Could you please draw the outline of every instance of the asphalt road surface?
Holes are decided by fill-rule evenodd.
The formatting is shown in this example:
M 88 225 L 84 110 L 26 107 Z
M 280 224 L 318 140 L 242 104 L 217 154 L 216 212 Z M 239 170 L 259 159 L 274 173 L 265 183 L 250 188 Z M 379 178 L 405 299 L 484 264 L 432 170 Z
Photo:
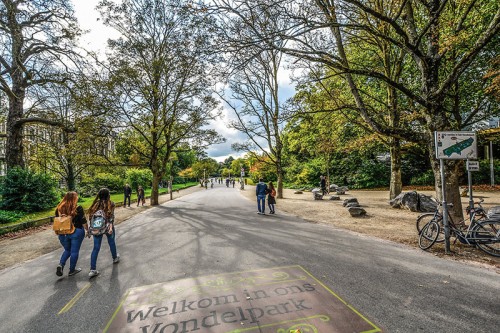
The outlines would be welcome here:
M 92 240 L 84 239 L 78 265 L 84 270 L 76 276 L 59 278 L 54 274 L 61 251 L 55 251 L 31 261 L 0 271 L 0 332 L 119 332 L 127 329 L 114 329 L 110 322 L 120 325 L 117 312 L 129 290 L 162 283 L 172 283 L 200 277 L 291 266 L 302 268 L 318 281 L 304 287 L 308 291 L 323 286 L 340 298 L 361 317 L 375 326 L 374 331 L 397 332 L 498 332 L 500 327 L 500 276 L 497 272 L 480 267 L 438 258 L 430 254 L 401 245 L 337 229 L 330 226 L 310 223 L 279 212 L 279 201 L 276 215 L 258 215 L 256 204 L 244 198 L 237 189 L 217 185 L 148 210 L 117 226 L 117 247 L 122 259 L 120 263 L 113 265 L 106 240 L 103 240 L 98 262 L 99 276 L 89 281 L 88 275 Z M 190 326 L 140 325 L 129 332 L 179 333 L 184 332 L 225 332 L 206 318 L 202 325 Z M 290 299 L 298 312 L 313 306 L 306 300 L 302 305 Z M 153 309 L 157 320 L 164 320 L 167 309 Z M 217 320 L 227 323 L 231 315 L 227 312 Z M 277 332 L 266 328 L 258 328 L 255 332 Z M 204 307 L 200 300 L 192 315 Z M 128 320 L 138 318 L 129 315 Z M 320 306 L 328 307 L 327 301 Z M 277 287 L 275 291 L 286 289 Z

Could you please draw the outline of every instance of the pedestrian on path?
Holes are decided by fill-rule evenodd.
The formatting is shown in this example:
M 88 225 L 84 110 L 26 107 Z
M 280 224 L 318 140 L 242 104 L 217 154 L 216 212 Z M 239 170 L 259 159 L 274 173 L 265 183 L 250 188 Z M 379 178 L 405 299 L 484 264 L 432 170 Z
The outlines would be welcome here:
M 142 186 L 139 186 L 137 190 L 138 199 L 137 200 L 137 206 L 139 206 L 141 202 L 143 207 L 145 203 L 145 194 L 144 190 Z
M 268 202 L 268 206 L 270 210 L 270 214 L 275 214 L 275 209 L 276 199 L 275 201 L 276 194 L 276 190 L 272 182 L 270 181 L 268 184 L 267 192 L 268 194 L 267 198 Z
M 112 256 L 113 263 L 117 263 L 120 261 L 120 257 L 117 252 L 115 238 L 116 240 L 116 234 L 114 226 L 114 214 L 115 204 L 110 199 L 110 191 L 106 188 L 102 188 L 99 192 L 88 210 L 89 219 L 92 219 L 96 213 L 102 212 L 106 220 L 107 228 L 105 233 Z M 92 278 L 100 274 L 96 268 L 98 255 L 101 247 L 102 239 L 104 235 L 100 235 L 94 235 L 94 245 L 91 257 L 91 265 L 89 274 L 89 278 Z
M 326 195 L 326 179 L 322 174 L 320 177 L 320 186 L 322 193 L 323 196 Z
M 256 187 L 256 191 L 258 210 L 258 214 L 265 215 L 265 199 L 266 195 L 267 185 L 264 183 L 262 178 L 260 178 L 258 183 Z
M 126 207 L 127 205 L 127 199 L 128 201 L 128 207 L 130 207 L 130 203 L 132 192 L 132 190 L 129 184 L 127 183 L 124 187 L 124 201 L 123 206 Z
M 57 207 L 55 213 L 56 217 L 62 215 L 71 216 L 75 230 L 72 234 L 58 235 L 59 240 L 64 249 L 60 259 L 59 265 L 57 266 L 56 273 L 57 276 L 62 276 L 63 274 L 64 267 L 69 257 L 70 259 L 70 266 L 68 276 L 74 275 L 80 272 L 82 268 L 77 268 L 76 265 L 78 260 L 80 247 L 84 239 L 88 227 L 83 208 L 78 203 L 78 194 L 72 191 L 66 193 L 62 200 Z

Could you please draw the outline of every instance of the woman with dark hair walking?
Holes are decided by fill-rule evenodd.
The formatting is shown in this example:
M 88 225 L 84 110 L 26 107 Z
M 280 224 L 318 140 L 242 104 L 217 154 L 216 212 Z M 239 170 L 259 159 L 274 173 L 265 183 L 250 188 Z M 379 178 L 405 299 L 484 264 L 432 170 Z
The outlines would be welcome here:
M 57 207 L 55 212 L 55 216 L 60 216 L 64 215 L 72 217 L 72 222 L 76 230 L 72 234 L 58 235 L 59 240 L 64 249 L 63 253 L 61 256 L 59 265 L 57 266 L 56 273 L 57 276 L 62 276 L 64 267 L 69 257 L 70 259 L 70 267 L 68 276 L 74 275 L 80 272 L 82 268 L 76 268 L 79 255 L 79 251 L 87 230 L 87 221 L 82 206 L 78 205 L 78 194 L 73 191 L 66 193 L 62 200 Z
M 110 192 L 107 188 L 103 188 L 98 193 L 88 211 L 89 218 L 92 222 L 92 218 L 96 215 L 104 216 L 107 226 L 104 234 L 95 235 L 94 236 L 94 245 L 91 257 L 91 266 L 89 274 L 89 278 L 93 278 L 99 274 L 96 268 L 98 255 L 99 253 L 103 237 L 103 235 L 106 234 L 109 247 L 112 255 L 113 263 L 117 263 L 120 261 L 120 257 L 116 249 L 115 237 L 116 235 L 114 225 L 114 214 L 115 204 L 110 199 Z
M 268 183 L 268 187 L 267 190 L 268 196 L 267 200 L 268 202 L 268 206 L 270 210 L 270 214 L 275 214 L 275 207 L 274 207 L 276 203 L 275 196 L 276 198 L 276 191 L 274 186 L 272 182 L 271 181 Z

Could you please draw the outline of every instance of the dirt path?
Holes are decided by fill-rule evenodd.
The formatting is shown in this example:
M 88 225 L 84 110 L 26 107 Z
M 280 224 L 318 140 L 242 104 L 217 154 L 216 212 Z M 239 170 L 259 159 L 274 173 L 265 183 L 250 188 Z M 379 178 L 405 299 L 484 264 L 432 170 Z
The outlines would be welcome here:
M 7 237 L 5 235 L 0 238 L 0 270 L 31 259 L 37 258 L 39 256 L 61 248 L 61 246 L 50 225 L 38 227 L 16 233 Z M 118 224 L 147 209 L 152 208 L 149 204 L 137 207 L 136 203 L 132 203 L 131 207 L 117 207 L 115 211 L 115 221 Z M 175 199 L 202 189 L 197 186 L 178 191 L 174 191 L 173 198 Z M 170 200 L 170 194 L 164 194 L 159 197 L 160 204 Z
M 393 209 L 388 203 L 389 191 L 350 191 L 345 195 L 341 195 L 341 201 L 321 200 L 313 200 L 312 193 L 294 194 L 294 190 L 284 189 L 284 198 L 277 200 L 276 210 L 277 214 L 283 211 L 300 217 L 311 222 L 328 224 L 341 228 L 409 245 L 418 248 L 418 237 L 415 225 L 416 218 L 421 214 L 401 209 Z M 500 274 L 500 258 L 491 256 L 477 249 L 458 243 L 450 246 L 455 253 L 445 257 L 454 260 L 460 260 L 469 261 L 495 268 Z M 356 197 L 360 204 L 367 212 L 367 216 L 359 218 L 351 217 L 346 208 L 342 207 L 343 199 Z M 474 198 L 484 198 L 483 208 L 487 209 L 500 205 L 500 192 L 474 192 Z M 247 186 L 242 193 L 249 199 L 256 202 L 254 186 Z M 434 245 L 431 249 L 435 255 L 444 256 L 444 247 Z M 433 196 L 435 192 L 425 191 L 418 192 Z M 462 198 L 465 208 L 468 204 L 468 198 Z

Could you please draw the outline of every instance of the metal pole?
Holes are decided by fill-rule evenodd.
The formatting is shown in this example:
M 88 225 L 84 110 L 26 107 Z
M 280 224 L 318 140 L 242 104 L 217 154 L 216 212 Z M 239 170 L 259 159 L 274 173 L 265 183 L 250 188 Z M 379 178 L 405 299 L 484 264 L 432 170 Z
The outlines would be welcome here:
M 494 168 L 493 151 L 493 144 L 491 140 L 490 143 L 489 150 L 490 168 L 491 186 L 493 186 L 495 185 L 494 172 Z
M 470 209 L 469 211 L 470 217 L 471 222 L 472 220 L 473 211 L 474 207 L 473 193 L 472 186 L 472 172 L 471 172 L 468 164 L 469 162 L 469 160 L 467 160 L 468 178 L 469 196 L 469 207 Z
M 440 159 L 440 168 L 442 187 L 442 200 L 443 222 L 445 234 L 445 253 L 448 254 L 451 252 L 450 249 L 450 231 L 448 221 L 448 208 L 446 200 L 446 187 L 444 159 Z

